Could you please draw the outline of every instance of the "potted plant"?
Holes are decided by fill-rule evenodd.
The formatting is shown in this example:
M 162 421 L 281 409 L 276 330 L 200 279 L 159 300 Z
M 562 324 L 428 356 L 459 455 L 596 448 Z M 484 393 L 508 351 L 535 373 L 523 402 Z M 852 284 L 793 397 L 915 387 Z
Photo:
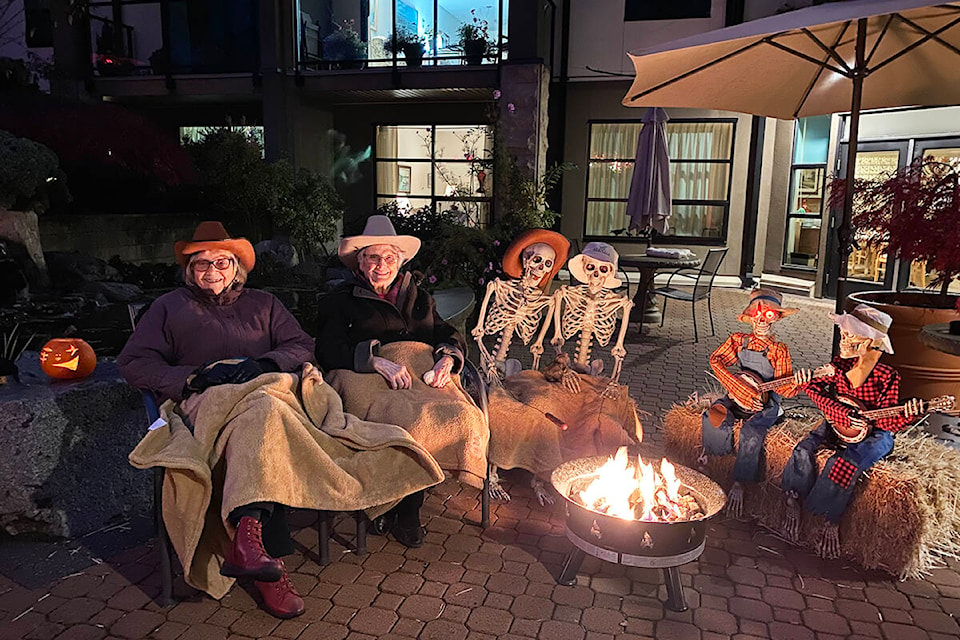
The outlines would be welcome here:
M 323 59 L 331 62 L 331 68 L 350 69 L 362 68 L 366 53 L 366 44 L 360 39 L 359 35 L 355 29 L 353 20 L 344 20 L 342 25 L 337 25 L 337 29 L 323 39 Z
M 883 358 L 902 373 L 901 394 L 905 397 L 930 397 L 946 393 L 955 393 L 960 381 L 960 357 L 949 355 L 924 346 L 918 339 L 918 332 L 924 325 L 947 322 L 956 319 L 960 296 L 948 293 L 949 286 L 960 274 L 960 173 L 957 166 L 926 158 L 919 158 L 908 166 L 874 180 L 857 180 L 853 186 L 854 198 L 853 224 L 861 241 L 907 261 L 922 262 L 936 270 L 936 276 L 929 286 L 940 291 L 897 291 L 863 292 L 849 296 L 845 304 L 850 308 L 862 302 L 879 308 L 894 318 L 890 335 L 895 353 Z M 836 179 L 831 183 L 830 206 L 836 206 L 843 201 L 844 181 Z
M 464 54 L 465 64 L 474 65 L 482 64 L 483 58 L 496 46 L 489 38 L 489 24 L 487 20 L 478 18 L 475 9 L 471 10 L 472 21 L 460 25 L 457 30 L 459 45 Z
M 406 65 L 412 67 L 421 67 L 425 49 L 425 37 L 407 29 L 402 28 L 388 38 L 385 44 L 386 51 L 389 53 L 403 53 Z

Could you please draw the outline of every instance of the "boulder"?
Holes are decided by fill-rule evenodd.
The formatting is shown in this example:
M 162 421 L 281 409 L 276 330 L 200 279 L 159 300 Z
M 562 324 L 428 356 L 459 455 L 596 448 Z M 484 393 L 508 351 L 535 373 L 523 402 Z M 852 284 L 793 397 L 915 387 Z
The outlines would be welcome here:
M 45 286 L 47 282 L 47 267 L 41 245 L 37 214 L 31 211 L 10 211 L 0 207 L 0 239 L 4 239 L 23 246 L 34 269 L 23 269 L 28 276 L 36 276 L 31 278 L 32 283 L 37 286 Z
M 76 252 L 63 252 L 55 251 L 45 253 L 47 265 L 51 279 L 60 287 L 73 288 L 81 288 L 85 283 L 94 282 L 119 282 L 121 279 L 118 271 L 106 262 L 102 260 Z
M 137 300 L 143 298 L 143 292 L 141 288 L 136 285 L 122 282 L 89 282 L 84 285 L 82 291 L 97 294 L 102 294 L 108 302 L 126 304 Z

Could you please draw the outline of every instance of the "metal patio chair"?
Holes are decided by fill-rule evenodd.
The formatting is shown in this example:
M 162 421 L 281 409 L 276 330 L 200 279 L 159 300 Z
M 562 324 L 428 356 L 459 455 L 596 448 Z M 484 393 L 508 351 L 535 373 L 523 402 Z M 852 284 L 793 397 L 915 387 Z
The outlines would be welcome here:
M 698 333 L 696 317 L 696 302 L 706 299 L 711 330 L 711 335 L 716 335 L 712 316 L 711 293 L 715 278 L 728 249 L 724 247 L 710 250 L 698 269 L 688 268 L 680 268 L 671 273 L 664 287 L 656 288 L 650 292 L 664 297 L 660 324 L 662 328 L 666 309 L 667 299 L 673 299 L 690 303 L 695 337 L 695 342 L 698 342 Z M 686 286 L 693 286 L 691 291 L 675 288 L 684 284 L 672 286 L 674 276 L 679 276 L 693 280 L 692 285 L 688 283 Z

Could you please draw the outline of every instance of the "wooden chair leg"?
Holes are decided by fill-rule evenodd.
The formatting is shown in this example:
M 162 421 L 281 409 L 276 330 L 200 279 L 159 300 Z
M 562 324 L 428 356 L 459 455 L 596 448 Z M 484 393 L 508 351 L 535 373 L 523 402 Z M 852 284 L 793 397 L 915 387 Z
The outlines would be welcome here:
M 154 485 L 154 515 L 160 556 L 161 590 L 159 603 L 162 608 L 168 606 L 173 603 L 172 586 L 172 567 L 169 538 L 163 518 L 162 509 L 162 490 L 165 471 L 162 467 L 155 467 L 153 475 Z
M 356 547 L 355 551 L 356 555 L 361 556 L 367 554 L 367 542 L 366 538 L 367 532 L 367 520 L 365 515 L 362 511 L 354 512 L 354 518 L 356 522 L 356 534 L 355 543 Z
M 329 542 L 331 530 L 331 515 L 329 511 L 322 510 L 318 510 L 318 519 L 317 523 L 319 556 L 321 565 L 327 565 L 330 561 L 330 555 Z

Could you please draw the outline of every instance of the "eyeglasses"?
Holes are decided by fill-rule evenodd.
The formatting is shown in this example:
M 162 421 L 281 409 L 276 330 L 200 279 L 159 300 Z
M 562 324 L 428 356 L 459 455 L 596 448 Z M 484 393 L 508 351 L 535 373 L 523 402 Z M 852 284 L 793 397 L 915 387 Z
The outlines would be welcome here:
M 207 272 L 213 265 L 217 270 L 224 271 L 234 264 L 234 259 L 229 257 L 222 257 L 213 261 L 202 259 L 195 260 L 191 265 L 197 272 Z
M 388 266 L 392 266 L 398 263 L 399 259 L 397 255 L 391 254 L 383 256 L 372 254 L 371 255 L 363 254 L 362 257 L 363 261 L 370 264 L 379 264 L 382 262 Z

